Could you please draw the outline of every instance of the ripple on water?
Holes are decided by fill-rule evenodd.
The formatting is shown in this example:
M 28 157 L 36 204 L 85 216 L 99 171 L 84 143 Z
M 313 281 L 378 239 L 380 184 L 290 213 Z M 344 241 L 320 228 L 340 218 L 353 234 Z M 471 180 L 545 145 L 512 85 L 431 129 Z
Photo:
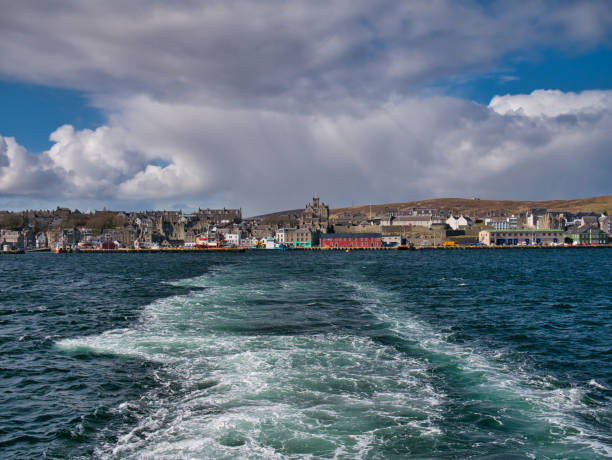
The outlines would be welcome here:
M 404 355 L 391 346 L 382 344 L 370 338 L 336 333 L 276 335 L 270 334 L 252 334 L 248 324 L 251 309 L 240 302 L 260 295 L 249 296 L 249 285 L 225 284 L 207 277 L 200 280 L 187 280 L 182 282 L 208 286 L 211 290 L 157 301 L 146 308 L 141 323 L 134 329 L 110 331 L 100 335 L 57 342 L 59 348 L 71 352 L 90 351 L 136 357 L 162 363 L 181 386 L 170 396 L 159 397 L 155 389 L 142 400 L 146 410 L 139 409 L 138 424 L 114 444 L 100 447 L 98 454 L 102 456 L 167 456 L 196 454 L 220 458 L 230 455 L 270 458 L 306 454 L 330 456 L 340 453 L 349 457 L 362 454 L 370 448 L 367 440 L 373 440 L 383 452 L 386 442 L 400 436 L 417 444 L 432 444 L 441 431 L 438 425 L 441 417 L 440 404 L 444 397 L 431 386 L 427 363 Z M 284 282 L 279 291 L 295 292 L 298 283 Z
M 76 458 L 404 458 L 408 457 L 593 458 L 612 456 L 608 431 L 612 422 L 609 356 L 610 299 L 606 294 L 607 282 L 594 267 L 606 264 L 605 252 L 591 252 L 592 261 L 571 253 L 524 251 L 513 253 L 440 253 L 346 254 L 301 253 L 192 256 L 185 254 L 52 258 L 53 264 L 37 266 L 29 254 L 14 263 L 24 264 L 0 277 L 0 307 L 2 355 L 0 390 L 4 419 L 0 418 L 0 444 L 7 457 L 66 456 Z M 37 276 L 38 282 L 21 283 L 16 271 Z

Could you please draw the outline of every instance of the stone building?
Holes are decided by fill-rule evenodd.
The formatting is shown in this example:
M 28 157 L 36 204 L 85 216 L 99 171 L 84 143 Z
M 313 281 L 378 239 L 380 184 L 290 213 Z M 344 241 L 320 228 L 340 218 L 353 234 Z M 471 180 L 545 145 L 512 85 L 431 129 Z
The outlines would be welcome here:
M 610 235 L 612 234 L 611 229 L 611 221 L 610 217 L 606 215 L 602 215 L 598 220 L 600 229 Z
M 240 221 L 242 218 L 242 213 L 241 209 L 229 209 L 225 208 L 219 209 L 210 209 L 199 209 L 195 214 L 200 218 L 205 220 L 209 222 L 220 223 L 228 223 L 236 221 Z
M 565 221 L 565 214 L 562 212 L 558 212 L 548 211 L 537 219 L 536 227 L 539 229 L 559 229 L 563 228 Z
M 420 214 L 418 215 L 410 215 L 388 216 L 385 218 L 381 219 L 381 226 L 416 226 L 420 227 L 429 228 L 434 222 L 433 215 L 429 214 Z
M 25 238 L 22 232 L 14 230 L 0 230 L 0 245 L 2 248 L 6 247 L 10 249 L 25 249 Z
M 532 208 L 526 215 L 526 220 L 525 225 L 527 228 L 534 229 L 538 228 L 538 221 L 545 216 L 547 210 L 544 208 Z
M 313 197 L 312 203 L 307 204 L 300 218 L 299 227 L 304 227 L 309 228 L 314 231 L 318 230 L 322 232 L 327 232 L 330 224 L 329 219 L 329 206 L 324 203 L 322 203 L 318 197 Z
M 314 245 L 318 244 L 319 238 L 319 231 L 314 232 L 306 228 L 281 228 L 276 232 L 275 239 L 279 244 L 282 244 L 297 247 L 311 247 Z

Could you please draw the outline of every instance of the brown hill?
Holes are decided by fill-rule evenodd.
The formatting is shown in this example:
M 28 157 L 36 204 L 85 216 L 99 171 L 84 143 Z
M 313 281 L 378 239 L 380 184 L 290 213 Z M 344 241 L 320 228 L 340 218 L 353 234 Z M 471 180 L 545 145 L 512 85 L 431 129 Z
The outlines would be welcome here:
M 524 212 L 532 208 L 545 208 L 551 211 L 566 211 L 574 213 L 581 212 L 612 213 L 612 196 L 601 196 L 597 197 L 567 200 L 531 201 L 497 200 L 488 200 L 457 198 L 442 198 L 418 201 L 382 204 L 376 204 L 337 208 L 330 210 L 331 217 L 347 213 L 353 214 L 362 213 L 366 215 L 384 213 L 386 209 L 397 209 L 428 208 L 450 210 L 456 215 L 463 214 L 473 216 L 483 215 L 491 211 L 498 213 L 513 214 Z

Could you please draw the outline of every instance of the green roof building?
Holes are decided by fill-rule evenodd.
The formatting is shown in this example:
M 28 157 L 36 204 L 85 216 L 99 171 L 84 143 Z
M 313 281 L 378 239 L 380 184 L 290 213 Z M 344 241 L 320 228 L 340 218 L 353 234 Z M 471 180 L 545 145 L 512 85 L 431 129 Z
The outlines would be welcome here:
M 578 229 L 574 232 L 566 234 L 566 242 L 578 245 L 609 244 L 609 235 L 605 232 L 599 228 L 595 226 L 584 229 Z
M 530 229 L 517 229 L 491 230 L 484 230 L 479 233 L 479 242 L 484 245 L 491 246 L 516 246 L 521 245 L 525 246 L 534 245 L 543 245 L 548 246 L 560 244 L 564 243 L 564 234 L 563 230 L 557 229 Z

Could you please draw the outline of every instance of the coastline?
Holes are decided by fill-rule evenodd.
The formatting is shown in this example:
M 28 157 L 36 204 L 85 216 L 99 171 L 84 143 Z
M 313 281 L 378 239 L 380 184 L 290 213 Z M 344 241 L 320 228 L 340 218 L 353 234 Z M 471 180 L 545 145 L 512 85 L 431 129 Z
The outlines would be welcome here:
M 179 248 L 140 249 L 130 248 L 108 249 L 83 249 L 66 252 L 62 252 L 62 254 L 71 253 L 93 253 L 97 254 L 108 253 L 123 253 L 138 254 L 161 253 L 243 253 L 249 251 L 263 252 L 320 251 L 347 252 L 360 251 L 458 251 L 499 250 L 533 250 L 537 249 L 554 250 L 598 249 L 607 248 L 612 248 L 612 244 L 605 245 L 549 246 L 520 246 L 516 245 L 502 246 L 426 246 L 414 247 L 405 245 L 393 247 L 376 247 L 337 248 L 305 247 L 291 248 L 280 250 L 274 250 L 247 248 L 217 248 L 211 249 Z M 49 252 L 54 252 L 48 248 L 40 249 L 0 251 L 0 254 L 17 254 Z

